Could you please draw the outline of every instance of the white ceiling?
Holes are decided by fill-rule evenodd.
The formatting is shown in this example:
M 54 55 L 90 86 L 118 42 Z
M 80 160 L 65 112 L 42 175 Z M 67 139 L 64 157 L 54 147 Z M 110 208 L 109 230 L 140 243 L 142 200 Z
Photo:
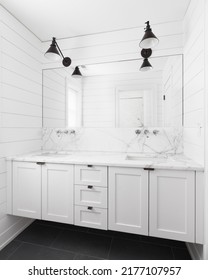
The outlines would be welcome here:
M 143 26 L 145 21 L 150 20 L 150 23 L 154 24 L 166 22 L 182 20 L 188 7 L 190 0 L 104 0 L 0 0 L 0 4 L 1 4 L 20 21 L 26 26 L 42 41 L 50 40 L 54 35 L 57 39 L 82 35 L 91 34 L 136 27 Z

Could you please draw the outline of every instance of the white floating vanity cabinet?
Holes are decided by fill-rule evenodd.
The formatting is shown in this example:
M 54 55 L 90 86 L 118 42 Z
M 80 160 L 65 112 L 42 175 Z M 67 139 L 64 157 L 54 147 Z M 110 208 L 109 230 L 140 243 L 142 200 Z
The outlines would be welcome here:
M 200 178 L 197 174 L 202 174 L 202 172 L 189 171 L 183 170 L 146 170 L 142 168 L 132 167 L 114 167 L 72 164 L 44 163 L 14 161 L 10 161 L 8 176 L 9 181 L 8 194 L 8 214 L 15 215 L 37 219 L 41 219 L 107 230 L 106 229 L 143 235 L 147 235 L 196 243 L 203 243 L 203 220 L 201 216 L 203 213 L 203 206 L 197 200 L 197 192 L 202 198 L 202 185 L 197 186 L 199 190 L 195 190 L 197 181 L 201 182 Z
M 47 163 L 47 164 L 28 162 L 13 162 L 13 214 L 15 215 L 32 218 L 40 219 L 73 224 L 73 192 L 74 188 L 73 183 L 74 170 L 72 165 L 53 164 Z

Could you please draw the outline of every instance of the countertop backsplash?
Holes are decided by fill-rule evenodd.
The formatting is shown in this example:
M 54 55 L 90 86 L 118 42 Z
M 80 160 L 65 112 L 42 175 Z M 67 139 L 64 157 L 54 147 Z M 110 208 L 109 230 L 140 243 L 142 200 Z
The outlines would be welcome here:
M 65 128 L 43 128 L 43 141 L 42 150 L 68 151 L 84 151 L 107 152 L 130 153 L 155 153 L 179 154 L 183 153 L 183 133 L 182 128 L 149 128 L 145 127 L 145 128 L 74 128 L 63 129 Z M 138 134 L 134 133 L 138 129 Z

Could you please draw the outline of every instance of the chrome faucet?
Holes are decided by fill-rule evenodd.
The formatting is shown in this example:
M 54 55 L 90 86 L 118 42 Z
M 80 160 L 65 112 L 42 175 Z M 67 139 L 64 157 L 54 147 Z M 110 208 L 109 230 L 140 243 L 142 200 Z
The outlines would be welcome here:
M 135 133 L 137 136 L 141 134 L 142 131 L 138 129 L 134 131 L 136 132 Z
M 75 130 L 71 130 L 70 133 L 70 135 L 75 135 L 76 133 L 76 131 Z
M 59 138 L 61 134 L 62 136 L 63 134 L 68 135 L 74 135 L 77 133 L 75 132 L 77 131 L 68 129 L 62 130 L 60 129 L 56 131 L 56 133 L 58 136 Z
M 159 134 L 159 130 L 153 130 L 153 133 L 155 136 Z

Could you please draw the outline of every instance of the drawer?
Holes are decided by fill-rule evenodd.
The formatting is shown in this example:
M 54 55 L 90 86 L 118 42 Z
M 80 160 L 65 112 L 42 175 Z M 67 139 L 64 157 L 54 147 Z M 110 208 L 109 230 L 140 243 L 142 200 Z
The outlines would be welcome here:
M 81 206 L 75 206 L 75 225 L 88 227 L 107 230 L 107 209 L 97 208 L 93 207 L 90 211 L 88 208 L 89 207 Z
M 107 208 L 107 188 L 97 187 L 89 185 L 90 186 L 75 185 L 75 204 L 78 205 L 90 206 L 103 208 Z
M 107 187 L 107 168 L 106 166 L 86 165 L 76 165 L 75 168 L 75 184 L 84 185 L 90 185 L 103 187 Z

